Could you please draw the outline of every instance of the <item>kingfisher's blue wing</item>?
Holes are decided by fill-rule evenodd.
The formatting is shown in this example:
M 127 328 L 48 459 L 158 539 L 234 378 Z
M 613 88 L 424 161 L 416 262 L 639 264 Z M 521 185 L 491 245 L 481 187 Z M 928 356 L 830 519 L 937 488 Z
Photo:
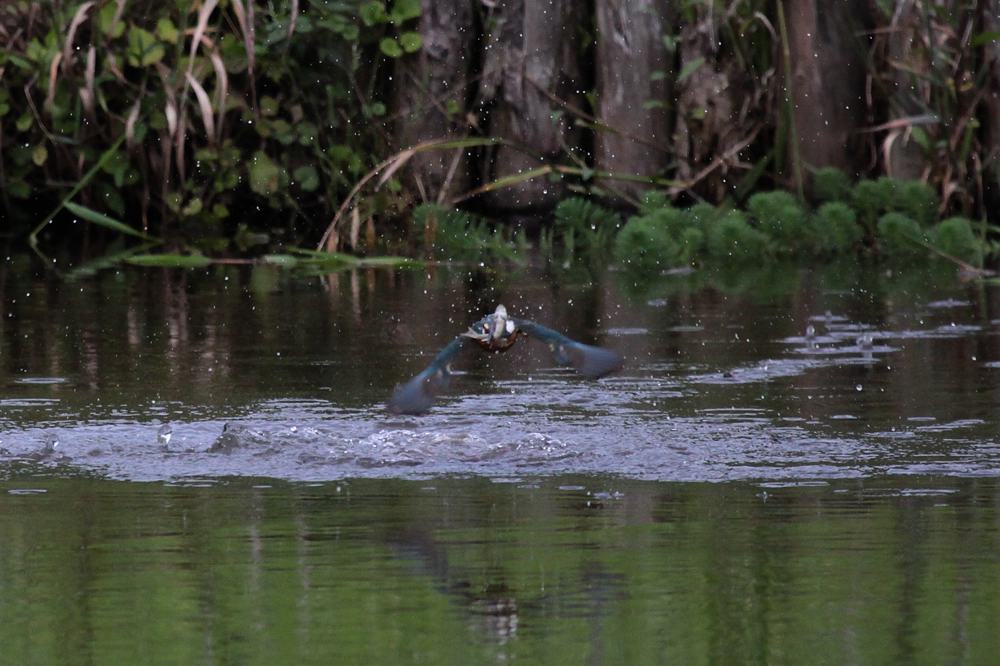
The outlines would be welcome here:
M 572 365 L 576 371 L 587 378 L 596 379 L 622 368 L 623 359 L 619 354 L 611 350 L 578 342 L 540 324 L 524 320 L 515 320 L 515 324 L 521 331 L 546 343 L 552 351 L 556 362 L 561 365 Z
M 433 404 L 434 397 L 448 386 L 451 374 L 447 367 L 451 360 L 461 349 L 469 338 L 460 335 L 439 352 L 430 365 L 406 383 L 397 386 L 387 404 L 388 410 L 393 413 L 417 415 L 427 412 Z

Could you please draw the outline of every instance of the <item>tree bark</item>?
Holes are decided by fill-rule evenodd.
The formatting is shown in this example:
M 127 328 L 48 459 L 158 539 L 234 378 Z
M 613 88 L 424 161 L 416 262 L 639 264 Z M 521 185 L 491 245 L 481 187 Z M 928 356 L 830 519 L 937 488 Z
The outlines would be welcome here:
M 583 87 L 580 80 L 577 29 L 579 4 L 571 0 L 550 0 L 544 3 L 521 0 L 502 0 L 487 18 L 487 24 L 493 26 L 487 38 L 483 59 L 483 73 L 480 89 L 481 102 L 488 117 L 489 133 L 526 147 L 529 152 L 509 146 L 499 146 L 485 163 L 483 178 L 485 183 L 536 169 L 564 153 L 566 148 L 575 148 L 578 139 L 560 112 L 561 107 L 553 98 L 574 103 Z M 552 208 L 562 196 L 562 188 L 545 177 L 537 177 L 485 195 L 486 206 L 518 212 Z
M 921 9 L 917 8 L 912 0 L 904 0 L 896 5 L 892 21 L 893 30 L 888 35 L 888 57 L 892 63 L 901 63 L 903 67 L 890 66 L 892 75 L 888 78 L 892 86 L 893 92 L 889 101 L 889 119 L 894 120 L 924 114 L 919 102 L 920 92 L 914 88 L 911 80 L 912 76 L 906 69 L 911 67 L 917 72 L 926 67 L 925 56 L 915 52 L 914 35 L 921 34 Z M 913 180 L 921 178 L 926 165 L 926 155 L 906 129 L 889 131 L 883 143 L 884 167 L 886 175 L 905 180 Z
M 423 47 L 419 53 L 396 61 L 394 80 L 394 110 L 398 113 L 394 136 L 397 149 L 403 149 L 427 140 L 463 136 L 466 132 L 465 114 L 475 33 L 473 7 L 470 0 L 423 0 L 419 31 L 423 39 Z M 465 149 L 445 150 L 416 154 L 410 161 L 403 177 L 427 199 L 435 200 L 442 191 L 447 195 L 467 191 L 472 181 Z
M 675 82 L 676 118 L 672 142 L 677 164 L 676 179 L 687 183 L 716 159 L 721 158 L 722 164 L 694 186 L 698 194 L 710 201 L 722 201 L 732 189 L 730 167 L 739 162 L 738 151 L 732 150 L 753 133 L 762 111 L 755 103 L 762 104 L 762 88 L 747 85 L 747 75 L 719 56 L 719 26 L 710 13 L 706 12 L 681 25 L 679 37 L 680 69 L 694 67 L 683 81 Z
M 870 26 L 872 21 L 865 0 L 846 0 L 830 4 L 821 0 L 783 0 L 787 19 L 792 78 L 793 111 L 796 133 L 790 148 L 797 151 L 804 168 L 834 166 L 857 176 L 865 161 L 856 133 L 864 121 L 865 62 L 863 58 L 866 47 L 859 34 Z
M 984 58 L 989 67 L 988 90 L 985 100 L 986 112 L 987 116 L 985 126 L 986 161 L 989 165 L 983 176 L 988 199 L 991 205 L 987 208 L 997 211 L 1000 206 L 1000 42 L 993 41 L 985 45 Z M 983 32 L 1000 32 L 1000 0 L 988 0 L 983 8 Z M 999 216 L 995 213 L 991 217 L 995 223 Z
M 672 63 L 662 37 L 671 32 L 670 6 L 667 0 L 596 0 L 597 36 L 597 80 L 599 116 L 603 124 L 621 133 L 601 129 L 597 134 L 595 162 L 598 169 L 625 175 L 652 176 L 661 174 L 668 166 L 670 155 L 664 147 L 669 144 L 671 133 L 667 101 L 671 99 Z M 639 184 L 620 182 L 614 187 L 636 195 L 645 188 Z

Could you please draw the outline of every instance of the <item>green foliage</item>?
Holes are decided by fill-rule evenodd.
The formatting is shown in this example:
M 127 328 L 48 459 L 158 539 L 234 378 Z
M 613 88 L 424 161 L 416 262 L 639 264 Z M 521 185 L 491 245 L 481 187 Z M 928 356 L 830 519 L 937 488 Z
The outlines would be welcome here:
M 953 257 L 973 264 L 977 263 L 985 252 L 982 242 L 976 235 L 973 229 L 973 224 L 970 220 L 960 217 L 952 217 L 942 221 L 933 227 L 931 234 L 931 242 L 934 247 Z
M 939 198 L 935 189 L 921 181 L 916 180 L 912 181 L 896 181 L 894 209 L 907 215 L 924 226 L 930 226 L 938 219 Z
M 0 3 L 0 33 L 10 36 L 0 54 L 0 135 L 3 139 L 0 215 L 12 221 L 12 230 L 28 229 L 78 181 L 116 140 L 124 136 L 128 144 L 86 182 L 74 199 L 101 214 L 126 219 L 148 219 L 150 236 L 178 235 L 208 252 L 234 246 L 231 238 L 238 219 L 264 232 L 275 226 L 294 229 L 296 220 L 310 220 L 310 233 L 330 219 L 332 202 L 341 201 L 360 176 L 387 151 L 387 135 L 379 119 L 387 115 L 383 86 L 388 57 L 404 57 L 423 48 L 416 26 L 422 10 L 420 1 L 309 3 L 307 11 L 290 0 L 256 3 L 253 31 L 243 24 L 245 13 L 233 2 L 223 2 L 202 18 L 203 3 L 163 3 L 72 0 L 60 3 Z M 366 216 L 398 210 L 398 183 L 391 181 L 364 204 Z M 71 233 L 80 226 L 52 225 L 43 235 Z M 268 208 L 283 215 L 257 213 Z
M 814 240 L 807 213 L 794 195 L 784 191 L 761 192 L 751 196 L 747 203 L 747 210 L 756 222 L 759 230 L 776 243 L 775 247 L 781 252 L 793 252 L 814 246 Z
M 575 249 L 585 253 L 605 250 L 611 239 L 621 227 L 621 218 L 617 213 L 581 197 L 571 197 L 559 203 L 554 212 L 555 230 L 565 241 L 570 238 L 569 242 Z
M 653 215 L 632 217 L 615 238 L 614 255 L 616 260 L 627 269 L 643 272 L 652 272 L 675 266 L 680 260 L 683 248 L 672 238 L 667 226 Z
M 851 202 L 864 226 L 869 229 L 874 229 L 878 218 L 881 213 L 893 210 L 896 199 L 896 181 L 885 176 L 876 180 L 866 179 L 861 180 L 855 185 L 851 195 Z
M 822 205 L 816 212 L 813 218 L 813 233 L 816 240 L 817 248 L 820 252 L 831 255 L 845 253 L 849 251 L 863 240 L 863 231 L 857 223 L 857 215 L 847 204 L 840 201 L 830 201 Z
M 834 167 L 824 167 L 817 170 L 813 175 L 812 188 L 813 194 L 819 202 L 831 202 L 835 201 L 846 202 L 850 201 L 852 184 L 848 176 L 842 171 Z
M 891 212 L 880 217 L 877 224 L 879 250 L 890 257 L 902 257 L 926 253 L 921 243 L 926 243 L 928 240 L 919 224 L 903 213 Z
M 716 258 L 743 261 L 761 257 L 768 252 L 769 241 L 767 236 L 762 232 L 750 226 L 743 211 L 733 210 L 725 213 L 719 219 L 708 224 L 706 231 L 706 247 L 709 255 Z
M 705 243 L 703 226 L 691 209 L 682 210 L 666 204 L 658 208 L 648 207 L 643 214 L 631 218 L 616 240 L 614 250 L 616 260 L 626 266 L 643 270 L 658 267 L 662 268 L 690 263 L 702 253 Z M 695 212 L 704 212 L 702 208 Z
M 502 259 L 517 261 L 518 255 L 514 244 L 507 240 L 484 220 L 464 211 L 435 204 L 423 204 L 412 210 L 413 228 L 424 256 L 443 261 L 469 262 Z

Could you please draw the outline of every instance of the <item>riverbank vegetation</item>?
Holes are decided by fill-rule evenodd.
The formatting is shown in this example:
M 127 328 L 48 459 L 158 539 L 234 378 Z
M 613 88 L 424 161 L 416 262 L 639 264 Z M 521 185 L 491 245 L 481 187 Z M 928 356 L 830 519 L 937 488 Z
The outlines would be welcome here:
M 151 251 L 180 256 L 267 257 L 278 263 L 347 261 L 344 257 L 406 255 L 430 260 L 512 258 L 530 239 L 516 222 L 532 219 L 530 241 L 563 261 L 610 251 L 627 267 L 652 269 L 714 258 L 827 257 L 855 252 L 891 257 L 944 255 L 974 267 L 998 251 L 994 212 L 1000 204 L 1000 19 L 979 3 L 844 3 L 688 0 L 678 4 L 595 2 L 592 8 L 561 0 L 541 5 L 408 0 L 325 2 L 302 0 L 61 1 L 13 0 L 0 9 L 0 205 L 9 237 L 76 259 L 124 249 L 110 243 L 131 237 L 133 261 Z

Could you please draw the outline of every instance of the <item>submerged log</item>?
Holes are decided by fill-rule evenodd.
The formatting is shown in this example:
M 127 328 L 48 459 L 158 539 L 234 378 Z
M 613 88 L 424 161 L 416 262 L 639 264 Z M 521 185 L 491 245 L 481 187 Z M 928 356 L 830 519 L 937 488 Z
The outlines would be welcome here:
M 867 47 L 863 34 L 872 24 L 866 0 L 847 0 L 830 4 L 821 0 L 783 0 L 787 20 L 792 80 L 791 89 L 796 136 L 793 146 L 805 169 L 833 166 L 852 174 L 859 173 L 867 158 L 862 150 L 857 131 L 864 123 L 865 55 Z
M 599 119 L 609 128 L 597 132 L 595 163 L 598 169 L 625 175 L 652 176 L 661 174 L 669 164 L 670 156 L 665 146 L 669 144 L 671 133 L 669 106 L 671 97 L 672 62 L 662 37 L 672 32 L 670 3 L 665 0 L 596 0 L 597 35 L 597 79 Z M 633 195 L 644 189 L 640 184 L 619 182 L 606 184 Z
M 397 149 L 403 149 L 424 141 L 465 135 L 467 126 L 465 111 L 471 77 L 472 57 L 475 34 L 473 7 L 470 0 L 423 0 L 419 31 L 423 39 L 423 47 L 417 55 L 397 59 L 394 74 L 394 109 L 397 115 L 394 137 Z M 467 191 L 472 181 L 466 153 L 462 148 L 448 151 L 433 151 L 414 155 L 402 178 L 426 199 L 436 200 L 442 191 L 447 195 Z
M 572 0 L 552 0 L 542 3 L 519 0 L 503 0 L 489 13 L 486 22 L 491 28 L 487 36 L 483 56 L 483 73 L 480 85 L 480 100 L 487 119 L 489 134 L 522 145 L 524 149 L 506 145 L 499 146 L 484 163 L 483 182 L 489 183 L 501 178 L 513 177 L 537 169 L 576 145 L 577 137 L 566 121 L 557 100 L 575 104 L 583 87 L 580 80 L 578 43 L 575 32 L 578 28 L 577 3 Z M 552 208 L 563 195 L 562 188 L 545 177 L 536 177 L 487 194 L 485 198 L 488 206 L 507 211 L 526 211 Z

